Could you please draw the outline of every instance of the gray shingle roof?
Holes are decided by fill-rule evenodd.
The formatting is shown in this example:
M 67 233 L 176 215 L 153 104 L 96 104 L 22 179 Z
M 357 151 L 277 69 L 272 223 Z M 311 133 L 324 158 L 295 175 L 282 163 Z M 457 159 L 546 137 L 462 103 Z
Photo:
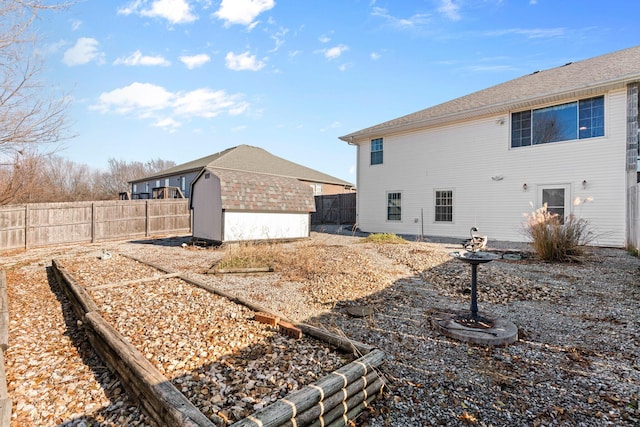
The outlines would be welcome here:
M 282 212 L 310 212 L 315 211 L 315 203 L 312 188 L 308 185 L 294 178 L 234 170 L 207 167 L 206 171 L 210 171 L 220 179 L 221 190 L 222 208 L 228 210 L 260 211 L 269 212 L 277 211 Z
M 376 137 L 391 133 L 407 131 L 462 120 L 507 112 L 513 110 L 522 109 L 546 102 L 553 102 L 563 99 L 602 93 L 606 90 L 622 87 L 628 83 L 640 80 L 640 45 L 582 61 L 570 63 L 551 69 L 532 73 L 498 85 L 404 116 L 342 136 L 340 140 L 353 143 L 359 139 Z
M 274 155 L 261 148 L 245 145 L 239 145 L 211 155 L 185 163 L 132 182 L 139 182 L 194 171 L 199 171 L 206 167 L 221 169 L 228 169 L 249 172 L 253 172 L 295 178 L 299 180 L 348 186 L 354 186 L 351 183 L 284 159 Z

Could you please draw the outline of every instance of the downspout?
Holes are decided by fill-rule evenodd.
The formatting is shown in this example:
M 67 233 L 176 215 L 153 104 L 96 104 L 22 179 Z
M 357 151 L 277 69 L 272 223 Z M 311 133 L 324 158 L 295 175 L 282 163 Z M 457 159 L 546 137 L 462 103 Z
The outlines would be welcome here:
M 354 142 L 354 137 L 350 136 L 347 142 L 350 145 L 355 145 L 357 150 L 356 155 L 356 215 L 354 227 L 353 226 L 354 232 L 358 228 L 359 218 L 359 210 L 360 212 L 359 205 L 360 199 L 358 190 L 359 186 L 360 178 L 359 179 L 360 173 L 359 163 L 360 155 L 360 145 Z

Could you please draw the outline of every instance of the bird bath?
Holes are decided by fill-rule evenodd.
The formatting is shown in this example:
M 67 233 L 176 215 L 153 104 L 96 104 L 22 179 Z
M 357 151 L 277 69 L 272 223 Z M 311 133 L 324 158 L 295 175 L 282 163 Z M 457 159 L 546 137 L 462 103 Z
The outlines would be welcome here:
M 470 316 L 460 316 L 457 321 L 467 327 L 484 328 L 489 328 L 493 326 L 493 321 L 478 315 L 477 296 L 477 266 L 480 264 L 487 263 L 499 258 L 499 256 L 488 252 L 477 252 L 473 251 L 469 252 L 461 252 L 457 251 L 450 253 L 450 256 L 471 265 L 472 269 L 471 284 L 471 295 Z
M 483 345 L 503 345 L 512 343 L 517 340 L 517 327 L 512 323 L 506 320 L 491 316 L 482 316 L 478 314 L 477 297 L 477 273 L 478 265 L 490 262 L 501 257 L 493 253 L 478 251 L 457 251 L 449 254 L 451 257 L 471 265 L 472 272 L 471 283 L 471 304 L 469 313 L 460 310 L 437 312 L 432 316 L 432 323 L 441 333 L 460 340 Z

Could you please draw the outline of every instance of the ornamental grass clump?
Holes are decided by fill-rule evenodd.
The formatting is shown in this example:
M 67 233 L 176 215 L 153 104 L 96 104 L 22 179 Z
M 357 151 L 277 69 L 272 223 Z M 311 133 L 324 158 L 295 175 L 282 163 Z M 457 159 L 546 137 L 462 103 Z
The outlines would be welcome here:
M 590 230 L 588 221 L 571 214 L 563 219 L 557 214 L 549 212 L 546 204 L 530 214 L 526 214 L 525 233 L 530 239 L 535 251 L 540 258 L 546 261 L 557 262 L 576 262 L 581 261 L 585 246 L 593 240 L 593 234 Z M 584 202 L 577 199 L 579 204 Z

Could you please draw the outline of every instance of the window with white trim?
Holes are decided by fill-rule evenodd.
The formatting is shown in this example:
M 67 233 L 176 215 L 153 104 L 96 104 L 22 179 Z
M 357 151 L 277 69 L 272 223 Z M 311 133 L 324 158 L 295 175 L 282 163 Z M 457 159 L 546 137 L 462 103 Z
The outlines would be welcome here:
M 563 222 L 570 212 L 569 201 L 569 185 L 551 185 L 539 187 L 538 195 L 541 206 L 547 204 L 547 212 L 558 215 L 560 221 Z
M 453 222 L 453 190 L 435 190 L 435 222 Z
M 322 191 L 323 189 L 322 184 L 318 183 L 310 183 L 313 193 L 314 196 L 317 196 L 322 195 Z
M 402 196 L 400 192 L 388 192 L 387 195 L 387 221 L 401 221 L 401 196 Z
M 604 95 L 563 104 L 531 110 L 512 113 L 511 118 L 511 144 L 512 148 L 564 141 L 604 136 Z
M 370 164 L 372 165 L 383 164 L 383 138 L 377 138 L 371 140 L 370 151 Z

